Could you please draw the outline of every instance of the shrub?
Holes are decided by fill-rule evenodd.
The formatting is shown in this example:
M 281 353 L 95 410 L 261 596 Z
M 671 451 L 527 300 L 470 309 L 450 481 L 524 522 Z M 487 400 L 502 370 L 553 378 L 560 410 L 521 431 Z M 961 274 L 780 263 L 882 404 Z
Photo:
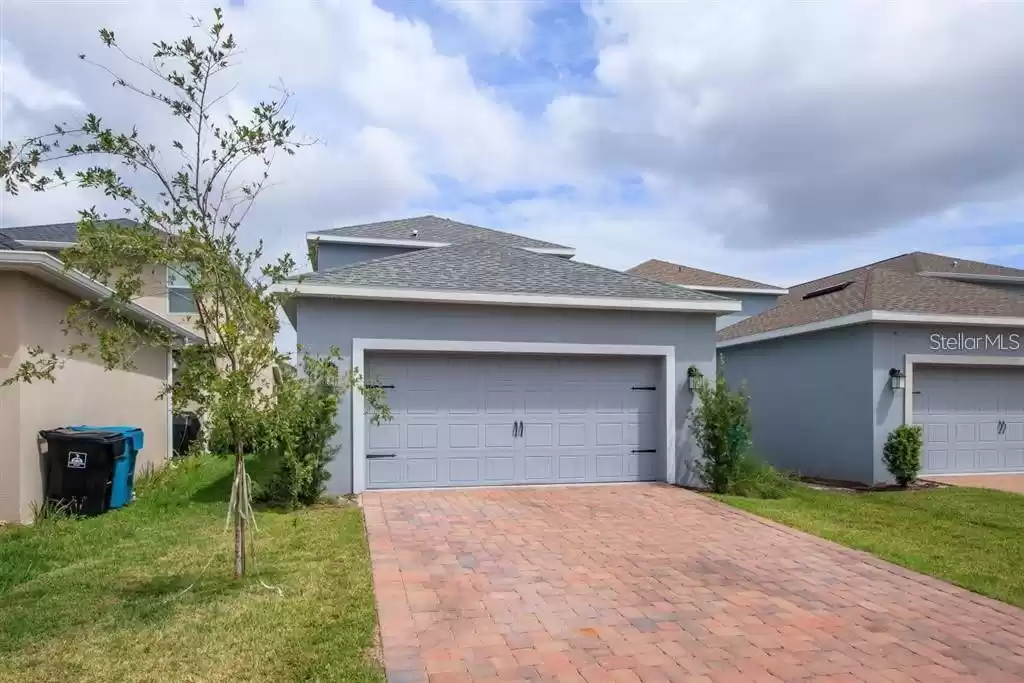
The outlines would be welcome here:
M 691 429 L 703 455 L 697 466 L 699 475 L 705 484 L 715 493 L 727 493 L 737 477 L 744 457 L 750 445 L 751 434 L 748 399 L 744 393 L 730 391 L 721 371 L 713 384 L 703 377 L 698 378 L 695 389 L 699 402 L 692 415 Z
M 752 498 L 767 499 L 779 499 L 784 498 L 791 494 L 796 485 L 796 481 L 793 475 L 779 470 L 751 455 L 746 455 L 739 460 L 736 477 L 729 487 L 729 494 Z
M 901 425 L 892 431 L 888 436 L 883 451 L 883 460 L 888 470 L 900 486 L 905 487 L 916 480 L 921 466 L 921 453 L 923 442 L 923 428 L 918 425 Z
M 336 364 L 340 357 L 335 349 L 327 357 L 303 356 L 301 372 L 275 372 L 275 400 L 272 408 L 267 411 L 255 446 L 261 456 L 270 458 L 274 464 L 274 473 L 258 495 L 261 501 L 292 508 L 314 504 L 323 497 L 329 477 L 328 465 L 338 449 L 330 444 L 338 429 L 336 419 L 340 399 L 349 388 L 357 388 L 363 395 L 374 423 L 390 419 L 390 412 L 384 401 L 383 390 L 364 386 L 358 373 L 340 374 Z
M 342 389 L 337 367 L 331 360 L 306 356 L 302 375 L 275 376 L 275 403 L 265 417 L 266 430 L 257 447 L 261 454 L 272 458 L 275 464 L 274 473 L 258 496 L 264 501 L 290 508 L 316 503 L 324 492 L 329 475 L 327 468 L 337 449 L 329 443 L 338 429 L 335 421 Z

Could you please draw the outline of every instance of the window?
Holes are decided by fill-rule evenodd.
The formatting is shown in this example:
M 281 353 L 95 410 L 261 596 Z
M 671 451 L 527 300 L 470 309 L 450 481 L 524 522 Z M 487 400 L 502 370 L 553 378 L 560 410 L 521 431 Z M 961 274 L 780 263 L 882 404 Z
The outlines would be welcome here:
M 169 313 L 195 313 L 197 310 L 190 283 L 182 276 L 180 272 L 168 266 L 167 271 L 168 309 Z

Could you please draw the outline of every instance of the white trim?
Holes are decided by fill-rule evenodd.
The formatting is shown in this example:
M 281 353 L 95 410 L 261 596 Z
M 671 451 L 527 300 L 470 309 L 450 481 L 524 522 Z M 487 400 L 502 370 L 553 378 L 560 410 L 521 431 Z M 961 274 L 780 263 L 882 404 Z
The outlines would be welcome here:
M 498 484 L 476 485 L 470 487 L 475 490 L 539 489 L 550 488 L 608 487 L 633 486 L 659 486 L 665 483 L 660 481 L 645 481 L 591 482 L 561 482 L 526 484 Z M 451 491 L 458 487 L 401 487 L 403 488 L 379 489 L 364 489 L 363 493 L 370 492 L 375 494 L 382 493 L 389 493 L 443 491 Z
M 66 269 L 63 263 L 52 255 L 37 251 L 6 250 L 0 252 L 0 270 L 21 272 L 43 279 L 61 290 L 90 301 L 108 302 L 114 291 L 90 278 L 78 270 Z M 193 332 L 153 311 L 134 303 L 118 304 L 122 313 L 137 322 L 162 328 L 171 332 L 177 336 L 193 343 L 202 343 L 203 339 Z
M 929 354 L 905 354 L 904 363 L 904 372 L 906 376 L 903 405 L 903 424 L 911 424 L 913 420 L 913 377 L 915 364 L 928 365 L 967 366 L 998 366 L 1009 367 L 1024 366 L 1024 357 L 1004 356 L 980 356 Z
M 76 242 L 68 242 L 41 240 L 24 240 L 11 237 L 20 245 L 30 249 L 39 249 L 60 250 L 74 246 Z
M 822 321 L 789 327 L 751 335 L 719 341 L 717 347 L 724 348 L 841 327 L 873 322 L 1001 327 L 1024 327 L 1024 317 L 990 316 L 962 315 L 896 312 L 876 310 L 870 310 Z
M 991 274 L 982 274 L 951 272 L 921 272 L 917 275 L 958 280 L 966 282 L 984 282 L 1014 284 L 1024 284 L 1024 276 L 1018 276 Z
M 975 472 L 964 472 L 933 474 L 925 474 L 918 477 L 921 479 L 934 481 L 938 478 L 974 477 L 995 476 L 1007 476 L 1009 475 L 1024 476 L 1024 472 L 1019 470 L 1015 471 L 997 471 Z
M 306 233 L 306 242 L 317 242 L 373 246 L 386 246 L 416 248 L 435 248 L 451 246 L 452 242 L 440 242 L 426 241 L 413 238 L 403 239 L 345 236 L 310 233 Z M 518 247 L 535 253 L 565 256 L 575 256 L 575 248 L 559 247 Z
M 693 301 L 670 299 L 651 299 L 529 294 L 436 290 L 344 286 L 340 285 L 296 284 L 281 283 L 270 288 L 272 292 L 313 297 L 408 301 L 426 301 L 438 303 L 481 304 L 562 308 L 583 308 L 721 313 L 741 311 L 741 302 L 729 299 L 703 300 Z
M 619 355 L 659 357 L 663 359 L 664 386 L 663 399 L 665 411 L 664 438 L 666 482 L 674 484 L 676 480 L 675 428 L 676 399 L 675 372 L 675 346 L 509 342 L 402 339 L 367 339 L 355 338 L 352 343 L 351 369 L 364 369 L 366 351 L 405 351 L 577 355 Z M 361 391 L 352 390 L 352 471 L 353 493 L 360 493 L 366 489 L 365 426 L 365 404 Z
M 690 290 L 702 291 L 716 293 L 764 294 L 767 295 L 784 295 L 789 293 L 789 289 L 764 287 L 765 288 L 745 287 L 707 286 L 682 284 L 677 286 Z

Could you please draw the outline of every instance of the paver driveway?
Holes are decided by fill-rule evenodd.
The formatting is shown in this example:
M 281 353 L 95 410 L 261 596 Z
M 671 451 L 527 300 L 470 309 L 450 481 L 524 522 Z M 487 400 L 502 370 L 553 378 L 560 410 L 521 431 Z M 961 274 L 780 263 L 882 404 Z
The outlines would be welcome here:
M 762 681 L 1024 681 L 1024 611 L 718 504 L 688 491 L 662 485 L 628 485 L 413 492 L 366 493 L 363 498 L 371 547 L 385 663 L 390 683 L 534 680 L 587 681 L 684 681 L 752 683 Z

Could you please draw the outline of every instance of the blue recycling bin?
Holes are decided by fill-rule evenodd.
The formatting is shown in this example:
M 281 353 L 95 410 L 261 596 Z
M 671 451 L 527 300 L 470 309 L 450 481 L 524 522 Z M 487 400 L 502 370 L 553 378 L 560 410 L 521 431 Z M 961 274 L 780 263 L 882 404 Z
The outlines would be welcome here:
M 131 502 L 133 493 L 135 467 L 138 454 L 142 450 L 144 443 L 144 433 L 140 428 L 132 426 L 112 426 L 77 425 L 67 428 L 76 431 L 98 431 L 122 434 L 125 439 L 124 453 L 122 457 L 115 458 L 111 475 L 111 482 L 109 498 L 109 508 L 113 509 L 120 508 Z

